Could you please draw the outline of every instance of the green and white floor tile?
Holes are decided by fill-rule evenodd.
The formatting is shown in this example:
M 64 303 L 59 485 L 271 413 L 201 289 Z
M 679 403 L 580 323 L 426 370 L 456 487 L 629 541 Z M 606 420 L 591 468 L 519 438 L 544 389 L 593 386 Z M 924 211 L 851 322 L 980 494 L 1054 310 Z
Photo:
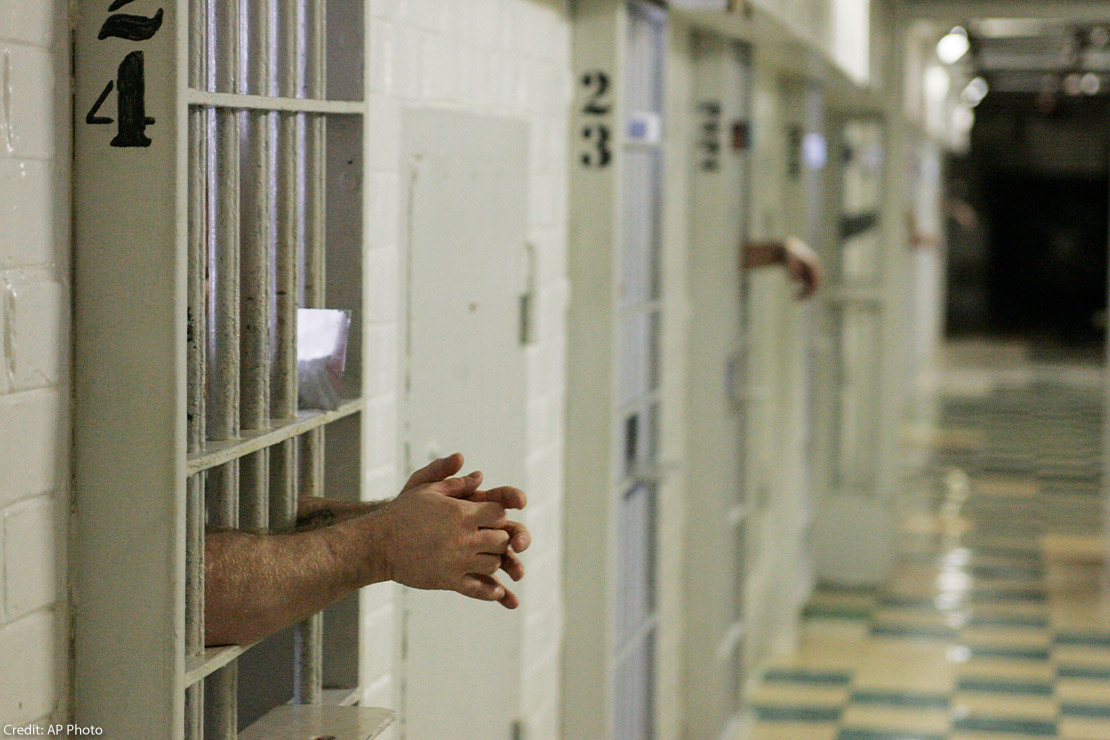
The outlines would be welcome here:
M 915 426 L 915 437 L 928 437 L 934 448 L 920 473 L 927 508 L 908 516 L 897 574 L 880 590 L 819 586 L 806 609 L 800 650 L 767 671 L 753 698 L 757 723 L 752 740 L 1110 740 L 1110 587 L 1104 559 L 1090 545 L 1105 522 L 1100 495 L 1102 407 L 1098 387 L 1086 382 L 1070 385 L 1068 373 L 1029 371 L 1027 384 L 998 385 L 984 394 L 940 399 L 939 426 L 929 431 Z M 966 495 L 945 494 L 945 479 L 955 469 L 971 483 Z

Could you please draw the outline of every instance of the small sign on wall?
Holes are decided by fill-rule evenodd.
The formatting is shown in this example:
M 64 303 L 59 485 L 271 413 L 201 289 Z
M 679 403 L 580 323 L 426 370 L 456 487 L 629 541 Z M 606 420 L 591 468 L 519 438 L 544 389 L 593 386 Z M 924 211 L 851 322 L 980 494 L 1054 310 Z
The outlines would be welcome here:
M 658 145 L 662 140 L 662 123 L 661 116 L 655 112 L 637 112 L 629 115 L 626 134 L 629 142 L 650 145 Z

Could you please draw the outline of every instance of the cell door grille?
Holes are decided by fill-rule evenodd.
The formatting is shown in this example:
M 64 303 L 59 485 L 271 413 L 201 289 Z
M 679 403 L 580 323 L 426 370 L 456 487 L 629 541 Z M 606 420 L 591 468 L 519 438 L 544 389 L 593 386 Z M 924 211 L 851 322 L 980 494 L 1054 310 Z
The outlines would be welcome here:
M 881 302 L 877 298 L 883 272 L 881 231 L 878 216 L 882 201 L 883 139 L 879 124 L 872 120 L 848 120 L 843 127 L 844 148 L 847 155 L 842 174 L 840 249 L 830 271 L 834 277 L 832 314 L 836 347 L 837 409 L 838 415 L 836 427 L 837 454 L 833 484 L 841 490 L 865 494 L 873 493 L 877 484 L 880 432 L 880 361 L 884 320 Z
M 627 115 L 622 167 L 622 239 L 619 251 L 621 285 L 619 290 L 617 432 L 624 455 L 616 475 L 623 495 L 618 510 L 620 532 L 617 545 L 617 604 L 615 612 L 616 652 L 613 663 L 613 736 L 619 740 L 650 740 L 654 735 L 655 643 L 658 623 L 655 575 L 657 542 L 657 498 L 662 469 L 659 464 L 661 332 L 662 321 L 661 232 L 663 157 L 662 143 L 663 61 L 665 50 L 665 14 L 660 8 L 640 2 L 629 2 L 624 80 Z
M 332 412 L 299 412 L 295 322 L 298 308 L 326 306 L 329 122 L 361 135 L 361 101 L 328 99 L 328 8 L 324 0 L 189 0 L 188 101 L 188 470 L 187 497 L 185 738 L 227 740 L 238 736 L 237 658 L 251 646 L 204 649 L 204 540 L 206 527 L 277 533 L 293 529 L 298 495 L 322 495 L 325 475 L 325 425 L 360 411 L 357 379 L 347 386 L 356 392 Z M 319 613 L 296 627 L 295 703 L 321 703 L 323 622 Z M 354 8 L 361 28 L 361 10 L 348 0 L 333 3 Z M 361 243 L 343 244 L 350 253 L 361 255 Z M 347 295 L 347 307 L 358 310 L 358 300 Z M 346 73 L 361 75 L 361 64 Z

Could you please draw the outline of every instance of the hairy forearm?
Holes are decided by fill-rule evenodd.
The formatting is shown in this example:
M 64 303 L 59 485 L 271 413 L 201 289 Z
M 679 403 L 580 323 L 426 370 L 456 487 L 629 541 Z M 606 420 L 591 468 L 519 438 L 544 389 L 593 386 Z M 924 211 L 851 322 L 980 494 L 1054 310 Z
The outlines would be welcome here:
M 377 518 L 357 516 L 325 527 L 279 535 L 259 535 L 236 531 L 208 531 L 205 543 L 205 645 L 246 644 L 255 641 L 308 617 L 336 599 L 365 585 L 388 579 L 388 569 L 377 543 L 387 535 Z
M 361 501 L 356 502 L 319 497 L 303 496 L 298 499 L 296 522 L 296 529 L 301 531 L 331 524 L 370 513 L 381 507 L 386 501 L 365 502 Z
M 746 269 L 778 265 L 782 264 L 786 258 L 786 248 L 782 241 L 771 241 L 769 242 L 749 242 L 744 244 L 741 251 L 742 255 L 742 266 Z

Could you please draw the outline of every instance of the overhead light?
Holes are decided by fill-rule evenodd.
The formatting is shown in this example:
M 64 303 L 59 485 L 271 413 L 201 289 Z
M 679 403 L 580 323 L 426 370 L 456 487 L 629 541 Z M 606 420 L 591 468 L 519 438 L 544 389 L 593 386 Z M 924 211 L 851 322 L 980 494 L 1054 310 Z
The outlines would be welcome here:
M 1080 91 L 1087 95 L 1092 96 L 1098 94 L 1101 88 L 1101 79 L 1096 73 L 1087 73 L 1080 79 Z
M 961 99 L 969 106 L 973 108 L 979 105 L 989 92 L 989 86 L 986 80 L 980 76 L 970 81 L 961 94 Z
M 1078 96 L 1082 91 L 1082 79 L 1080 75 L 1076 73 L 1072 73 L 1065 77 L 1063 83 L 1064 91 L 1071 96 Z
M 955 64 L 970 50 L 970 43 L 966 29 L 956 26 L 937 43 L 937 53 L 940 60 L 947 65 Z
M 926 69 L 925 76 L 925 92 L 929 99 L 933 101 L 942 101 L 948 96 L 951 85 L 951 79 L 948 71 L 939 65 L 933 64 Z
M 812 171 L 817 171 L 823 168 L 827 162 L 827 142 L 825 138 L 822 134 L 815 132 L 805 134 L 802 143 L 803 160 L 808 168 Z

